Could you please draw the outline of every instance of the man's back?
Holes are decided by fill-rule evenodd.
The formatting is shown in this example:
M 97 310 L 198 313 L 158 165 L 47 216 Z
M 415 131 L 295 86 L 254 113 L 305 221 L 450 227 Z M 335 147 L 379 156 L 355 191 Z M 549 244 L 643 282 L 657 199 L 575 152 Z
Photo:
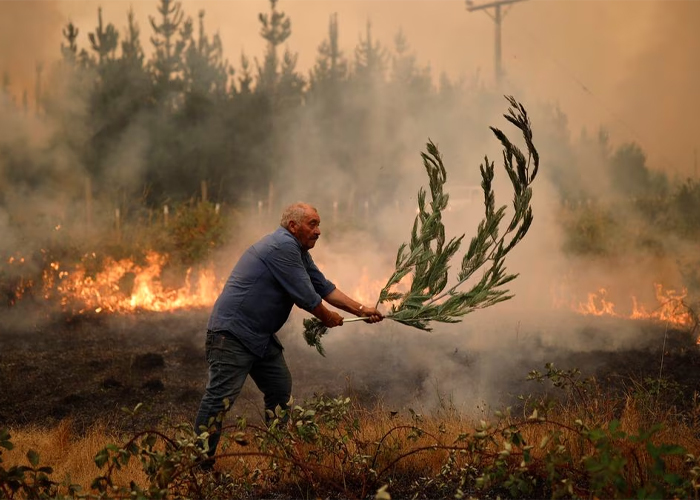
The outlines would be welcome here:
M 325 278 L 315 265 L 308 252 L 303 250 L 295 237 L 284 228 L 279 228 L 253 245 L 243 254 L 234 268 L 214 306 L 208 325 L 208 330 L 230 332 L 256 354 L 263 355 L 272 335 L 282 327 L 288 318 L 294 304 L 308 311 L 317 306 L 323 297 L 336 287 Z

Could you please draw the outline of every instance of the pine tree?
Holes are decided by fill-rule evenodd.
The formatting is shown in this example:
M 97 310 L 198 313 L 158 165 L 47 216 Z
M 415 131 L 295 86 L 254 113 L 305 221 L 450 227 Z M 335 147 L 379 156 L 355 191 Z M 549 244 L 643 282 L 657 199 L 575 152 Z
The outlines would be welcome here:
M 348 159 L 351 155 L 347 132 L 347 111 L 344 107 L 343 95 L 348 89 L 348 62 L 340 48 L 338 22 L 338 16 L 334 13 L 329 18 L 327 38 L 318 46 L 316 62 L 309 75 L 309 87 L 306 96 L 305 116 L 308 121 L 307 129 L 314 130 L 310 137 L 319 138 L 324 148 L 313 148 L 319 156 L 318 163 L 336 165 L 342 169 L 348 167 Z M 336 202 L 340 193 L 331 193 Z M 313 189 L 317 186 L 309 186 Z
M 367 20 L 365 38 L 360 40 L 359 44 L 355 50 L 355 62 L 354 73 L 359 80 L 365 83 L 375 83 L 384 81 L 387 61 L 387 54 L 380 42 L 373 39 L 371 21 Z
M 128 66 L 142 68 L 144 61 L 144 53 L 140 41 L 140 30 L 135 20 L 135 15 L 132 7 L 130 7 L 127 16 L 128 21 L 125 39 L 121 43 L 122 55 L 121 60 Z
M 296 70 L 298 54 L 290 52 L 287 48 L 284 54 L 281 65 L 280 74 L 277 91 L 278 101 L 279 106 L 283 109 L 293 109 L 302 104 L 305 83 L 304 79 Z
M 626 197 L 638 198 L 652 195 L 659 185 L 653 181 L 652 173 L 646 164 L 646 156 L 642 149 L 635 143 L 627 143 L 617 148 L 610 161 L 609 168 L 609 173 L 612 183 L 612 187 L 616 189 L 619 193 Z
M 291 34 L 291 20 L 287 17 L 285 13 L 277 11 L 276 6 L 278 0 L 270 0 L 270 14 L 259 13 L 259 19 L 262 25 L 260 33 L 267 43 L 266 51 L 262 65 L 256 60 L 256 64 L 258 67 L 258 86 L 261 90 L 274 92 L 277 86 L 279 75 L 278 71 L 279 65 L 278 46 L 285 42 Z
M 250 66 L 250 61 L 243 51 L 241 54 L 241 67 L 240 76 L 238 77 L 239 87 L 239 94 L 244 95 L 250 95 L 252 92 L 252 87 L 253 79 Z
M 256 124 L 264 131 L 264 138 L 261 147 L 267 152 L 260 170 L 261 183 L 269 194 L 274 192 L 274 184 L 283 172 L 281 167 L 288 134 L 285 133 L 291 122 L 292 113 L 301 102 L 304 83 L 303 79 L 296 71 L 296 55 L 287 50 L 280 60 L 279 48 L 291 35 L 291 21 L 284 12 L 277 11 L 277 0 L 270 0 L 270 14 L 258 14 L 261 25 L 260 34 L 266 42 L 266 50 L 262 65 L 257 59 L 255 60 L 258 71 L 255 93 L 255 104 L 258 108 L 255 117 Z M 277 210 L 272 206 L 268 206 L 268 210 Z M 275 203 L 270 196 L 270 202 Z
M 61 52 L 64 61 L 71 63 L 77 63 L 78 51 L 76 41 L 79 34 L 79 29 L 71 22 L 61 31 L 67 43 L 61 43 Z
M 224 96 L 227 87 L 229 66 L 223 55 L 223 49 L 220 37 L 216 35 L 211 39 L 205 34 L 204 23 L 205 12 L 200 10 L 199 15 L 198 38 L 191 37 L 184 55 L 183 74 L 185 89 L 191 96 L 201 99 L 207 98 L 213 94 L 220 98 Z
M 104 25 L 102 9 L 98 9 L 98 25 L 94 33 L 89 35 L 92 50 L 97 53 L 97 60 L 92 62 L 95 72 L 87 72 L 92 83 L 89 92 L 90 97 L 86 124 L 89 130 L 90 138 L 86 145 L 85 155 L 89 170 L 94 173 L 96 191 L 108 184 L 109 188 L 104 196 L 117 196 L 118 191 L 123 193 L 133 179 L 125 177 L 125 170 L 122 165 L 115 164 L 112 157 L 116 144 L 121 144 L 127 134 L 136 126 L 140 126 L 144 116 L 143 111 L 151 106 L 153 99 L 153 83 L 144 65 L 144 55 L 140 40 L 140 31 L 135 19 L 133 8 L 127 11 L 127 25 L 120 43 L 120 35 L 111 23 Z M 101 187 L 97 182 L 98 179 L 104 183 Z
M 155 50 L 153 57 L 149 64 L 154 77 L 156 98 L 160 101 L 165 99 L 166 104 L 171 104 L 174 100 L 170 94 L 181 90 L 182 53 L 185 48 L 185 43 L 182 38 L 178 39 L 176 36 L 182 25 L 184 17 L 180 2 L 169 0 L 160 0 L 158 11 L 160 15 L 160 24 L 153 16 L 149 16 L 150 23 L 155 33 L 151 38 L 151 42 Z M 184 27 L 187 36 L 187 22 Z
M 98 65 L 103 65 L 107 59 L 114 59 L 115 53 L 118 46 L 118 40 L 119 34 L 113 25 L 110 22 L 105 29 L 103 26 L 102 9 L 101 6 L 98 10 L 98 26 L 95 33 L 89 33 L 88 37 L 93 50 L 98 53 Z
M 348 63 L 339 47 L 338 24 L 337 13 L 330 15 L 328 37 L 318 46 L 318 53 L 315 66 L 312 68 L 310 78 L 310 92 L 320 91 L 322 92 L 328 89 L 337 89 L 339 83 L 347 76 L 348 70 Z
M 415 54 L 410 51 L 410 47 L 402 30 L 399 30 L 394 39 L 394 47 L 395 55 L 392 56 L 392 68 L 391 81 L 395 86 L 399 86 L 411 91 L 415 91 L 418 93 L 426 93 L 430 91 L 432 85 L 431 80 L 430 67 L 418 68 Z

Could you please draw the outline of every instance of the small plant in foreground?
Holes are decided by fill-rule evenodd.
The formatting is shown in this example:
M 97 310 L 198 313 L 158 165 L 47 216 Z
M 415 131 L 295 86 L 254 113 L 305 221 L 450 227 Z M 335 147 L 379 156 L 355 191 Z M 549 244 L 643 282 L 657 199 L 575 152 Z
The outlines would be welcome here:
M 52 481 L 50 468 L 40 466 L 38 452 L 27 454 L 29 465 L 5 468 L 0 461 L 0 498 L 72 498 L 213 499 L 278 496 L 282 498 L 340 497 L 345 498 L 433 497 L 590 498 L 696 498 L 700 490 L 700 468 L 696 456 L 685 451 L 699 446 L 693 430 L 681 421 L 643 426 L 645 405 L 627 408 L 619 417 L 602 422 L 591 411 L 582 411 L 585 402 L 605 397 L 598 386 L 579 379 L 578 370 L 561 370 L 548 363 L 544 372 L 531 371 L 530 380 L 550 385 L 567 396 L 559 403 L 548 396 L 527 399 L 523 414 L 517 417 L 509 407 L 470 424 L 459 418 L 438 420 L 411 410 L 404 414 L 365 410 L 354 405 L 348 397 L 320 397 L 273 412 L 264 426 L 239 417 L 225 427 L 214 474 L 200 471 L 206 432 L 199 435 L 187 424 L 168 429 L 136 432 L 122 444 L 108 444 L 93 458 L 101 473 L 92 480 L 89 491 Z M 117 472 L 137 463 L 145 479 L 120 481 Z M 12 449 L 9 432 L 0 432 L 0 451 Z

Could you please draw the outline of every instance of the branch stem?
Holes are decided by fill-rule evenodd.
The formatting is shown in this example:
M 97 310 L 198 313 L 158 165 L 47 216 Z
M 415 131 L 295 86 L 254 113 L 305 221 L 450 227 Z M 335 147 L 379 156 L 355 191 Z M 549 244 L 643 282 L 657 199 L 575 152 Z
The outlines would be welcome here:
M 363 317 L 354 317 L 345 319 L 343 319 L 343 323 L 345 323 L 361 321 L 367 320 L 369 318 Z M 385 315 L 384 318 L 387 319 L 392 319 L 392 315 Z

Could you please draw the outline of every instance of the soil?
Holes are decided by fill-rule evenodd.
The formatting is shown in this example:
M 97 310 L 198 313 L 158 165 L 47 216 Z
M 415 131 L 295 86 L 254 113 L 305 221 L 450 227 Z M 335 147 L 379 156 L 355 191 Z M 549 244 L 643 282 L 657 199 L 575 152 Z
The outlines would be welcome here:
M 206 364 L 204 358 L 204 333 L 208 311 L 190 311 L 179 313 L 144 313 L 124 315 L 41 316 L 39 312 L 17 311 L 4 315 L 0 335 L 0 426 L 52 426 L 67 418 L 79 432 L 101 420 L 118 429 L 160 424 L 164 421 L 191 421 L 196 413 L 206 379 Z M 425 332 L 412 333 L 402 330 L 398 340 L 384 333 L 385 344 L 350 357 L 340 344 L 327 346 L 327 351 L 337 354 L 335 360 L 321 357 L 307 346 L 284 339 L 296 387 L 303 387 L 306 394 L 322 392 L 349 392 L 362 403 L 372 404 L 381 399 L 393 404 L 389 396 L 406 401 L 408 392 L 401 392 L 403 388 L 427 387 L 435 374 L 417 365 L 408 353 L 418 339 L 425 339 Z M 629 387 L 629 381 L 658 380 L 661 371 L 665 382 L 665 394 L 673 404 L 691 404 L 693 394 L 700 389 L 700 350 L 689 332 L 667 329 L 663 345 L 658 343 L 660 326 L 652 332 L 657 340 L 652 344 L 639 341 L 626 349 L 577 351 L 549 350 L 536 339 L 520 346 L 522 351 L 538 352 L 539 359 L 571 366 L 584 367 L 611 391 Z M 475 377 L 468 370 L 488 354 L 464 355 L 455 348 L 439 346 L 446 356 L 438 364 L 445 371 L 448 362 L 467 378 Z M 237 413 L 258 413 L 261 397 L 255 388 L 247 386 L 236 405 Z M 514 367 L 501 373 L 501 377 L 522 376 L 535 367 L 531 357 L 514 363 Z M 613 326 L 606 324 L 596 329 L 579 329 L 578 336 L 593 338 Z M 141 402 L 143 407 L 134 418 L 121 409 L 132 409 Z M 351 359 L 360 364 L 343 372 L 339 367 Z M 521 388 L 510 387 L 506 392 L 512 394 Z M 378 350 L 382 352 L 382 358 L 373 358 Z M 355 335 L 349 342 L 360 345 Z M 351 382 L 347 373 L 355 373 Z M 392 350 L 400 353 L 390 358 Z
M 30 329 L 27 324 L 11 326 L 0 334 L 0 426 L 51 426 L 68 417 L 77 429 L 84 429 L 99 420 L 119 427 L 154 423 L 169 418 L 192 418 L 202 394 L 206 373 L 203 351 L 205 316 L 190 313 L 181 315 L 144 313 L 122 316 L 94 315 L 65 316 L 61 315 L 39 321 L 40 325 Z M 135 421 L 122 408 L 132 409 L 141 402 L 144 407 Z

